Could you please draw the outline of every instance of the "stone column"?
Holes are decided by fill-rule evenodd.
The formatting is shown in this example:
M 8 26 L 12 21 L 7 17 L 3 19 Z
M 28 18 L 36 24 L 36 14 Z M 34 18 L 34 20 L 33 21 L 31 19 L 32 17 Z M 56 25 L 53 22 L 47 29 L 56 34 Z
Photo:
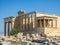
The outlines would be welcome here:
M 22 31 L 23 29 L 23 14 L 22 16 Z
M 33 30 L 33 18 L 31 13 L 31 30 Z
M 51 26 L 52 28 L 53 26 L 53 21 L 52 19 Z
M 47 28 L 48 26 L 49 28 L 49 18 L 47 22 L 48 22 Z
M 6 22 L 4 22 L 4 36 L 6 36 Z
M 35 13 L 35 30 L 37 33 L 37 23 L 36 12 Z
M 30 30 L 28 28 L 28 15 L 26 13 L 26 30 Z
M 44 28 L 45 26 L 46 22 L 45 24 L 45 18 L 44 21 Z
M 30 18 L 28 14 L 28 30 L 30 30 L 29 23 L 30 25 Z
M 14 23 L 15 22 L 11 21 L 11 29 L 15 28 L 14 27 Z
M 55 26 L 57 29 L 57 19 L 55 22 Z
M 25 16 L 25 31 L 26 29 L 26 14 Z
M 8 22 L 8 36 L 10 36 L 10 22 Z
M 48 18 L 47 21 L 47 27 L 50 27 L 50 23 Z
M 42 27 L 41 20 L 40 18 L 40 27 Z
M 20 19 L 19 24 L 20 22 L 20 28 L 22 32 L 23 30 L 23 15 L 21 15 L 19 21 Z

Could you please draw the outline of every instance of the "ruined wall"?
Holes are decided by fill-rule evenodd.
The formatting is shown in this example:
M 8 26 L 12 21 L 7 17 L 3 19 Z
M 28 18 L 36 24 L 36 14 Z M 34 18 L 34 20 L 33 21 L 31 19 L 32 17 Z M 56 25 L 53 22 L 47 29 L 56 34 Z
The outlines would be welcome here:
M 60 36 L 60 17 L 58 15 L 57 22 L 57 27 L 53 28 L 45 28 L 45 30 L 44 31 L 47 36 Z

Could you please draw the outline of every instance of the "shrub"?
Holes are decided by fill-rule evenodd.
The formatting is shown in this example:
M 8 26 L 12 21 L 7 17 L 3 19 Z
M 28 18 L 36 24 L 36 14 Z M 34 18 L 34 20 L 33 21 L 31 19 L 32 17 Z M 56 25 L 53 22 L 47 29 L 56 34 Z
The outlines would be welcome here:
M 10 35 L 18 34 L 20 32 L 17 28 L 13 28 L 10 32 Z

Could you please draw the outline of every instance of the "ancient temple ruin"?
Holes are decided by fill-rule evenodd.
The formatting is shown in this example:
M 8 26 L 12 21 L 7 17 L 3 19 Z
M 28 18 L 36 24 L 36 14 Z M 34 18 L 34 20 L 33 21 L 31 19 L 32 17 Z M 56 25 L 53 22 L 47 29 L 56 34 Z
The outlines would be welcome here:
M 26 14 L 23 10 L 19 10 L 21 11 L 18 11 L 18 16 L 12 16 L 5 18 L 4 19 L 4 33 L 5 37 L 6 35 L 10 35 L 10 30 L 13 28 L 17 28 L 18 29 L 25 34 L 29 33 L 30 34 L 34 33 L 38 33 L 42 35 L 45 34 L 47 36 L 60 36 L 60 16 L 58 16 L 54 14 L 48 14 L 35 11 L 27 13 Z M 8 34 L 6 34 L 6 33 L 7 33 Z

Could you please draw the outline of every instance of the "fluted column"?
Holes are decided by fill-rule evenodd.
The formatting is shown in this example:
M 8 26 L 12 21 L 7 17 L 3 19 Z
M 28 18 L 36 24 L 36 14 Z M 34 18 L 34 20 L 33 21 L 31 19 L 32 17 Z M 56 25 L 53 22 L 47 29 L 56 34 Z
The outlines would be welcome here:
M 6 22 L 4 22 L 4 36 L 6 36 Z
M 28 14 L 28 30 L 30 30 L 29 23 L 30 25 L 30 18 Z
M 25 31 L 26 29 L 26 14 L 25 16 Z
M 22 16 L 20 16 L 20 28 L 22 32 L 23 21 Z
M 37 23 L 36 12 L 35 13 L 35 30 L 37 33 Z
M 21 17 L 21 29 L 23 32 L 23 14 Z
M 10 22 L 8 22 L 8 36 L 10 36 Z
M 32 30 L 32 13 L 31 16 L 31 26 L 30 24 L 31 29 L 29 30 Z

